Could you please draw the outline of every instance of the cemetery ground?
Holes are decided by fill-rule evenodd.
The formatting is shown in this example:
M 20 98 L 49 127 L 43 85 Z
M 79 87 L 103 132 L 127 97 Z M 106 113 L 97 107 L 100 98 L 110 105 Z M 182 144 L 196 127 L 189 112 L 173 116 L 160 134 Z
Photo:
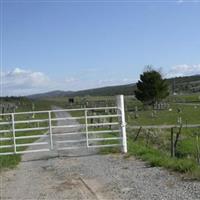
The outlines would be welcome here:
M 200 124 L 200 102 L 198 94 L 197 95 L 173 96 L 166 100 L 167 108 L 159 110 L 153 110 L 149 107 L 143 107 L 142 104 L 130 96 L 125 98 L 128 144 L 128 154 L 122 156 L 118 148 L 107 148 L 100 150 L 101 155 L 97 152 L 93 155 L 86 157 L 82 157 L 70 158 L 60 157 L 37 162 L 33 161 L 30 162 L 30 175 L 36 176 L 37 168 L 40 177 L 42 172 L 39 167 L 41 163 L 44 169 L 50 169 L 45 172 L 48 176 L 52 173 L 56 174 L 57 180 L 61 186 L 63 191 L 68 190 L 73 187 L 78 185 L 82 188 L 82 183 L 79 183 L 80 179 L 70 177 L 70 180 L 64 181 L 65 175 L 62 179 L 62 173 L 66 172 L 72 175 L 77 174 L 83 175 L 85 183 L 89 185 L 95 185 L 94 177 L 98 177 L 97 181 L 100 185 L 96 184 L 96 190 L 100 190 L 100 195 L 104 194 L 111 198 L 119 197 L 119 199 L 125 199 L 129 198 L 136 199 L 157 199 L 162 197 L 164 199 L 200 199 L 199 186 L 200 175 L 199 154 L 200 138 L 199 140 L 200 127 L 188 128 L 192 124 Z M 80 107 L 85 105 L 89 107 L 105 105 L 112 105 L 116 102 L 114 97 L 76 97 L 73 105 L 68 103 L 66 98 L 53 98 L 50 100 L 35 102 L 35 110 L 49 110 L 51 105 L 56 105 L 65 108 Z M 0 156 L 2 173 L 4 173 L 3 169 L 17 166 L 21 168 L 22 164 L 26 168 L 29 164 L 26 162 L 19 165 L 21 157 L 18 155 L 14 156 Z M 175 147 L 173 157 L 171 155 L 172 138 L 170 128 L 144 128 L 148 125 L 172 125 L 176 126 L 173 130 L 173 144 Z M 13 171 L 5 171 L 13 177 L 19 172 L 18 168 Z M 30 110 L 32 103 L 26 105 L 28 106 L 23 106 L 23 110 Z M 87 191 L 89 198 L 94 199 L 94 195 Z M 23 170 L 16 177 L 22 176 Z M 17 111 L 23 111 L 20 106 Z M 79 116 L 82 114 L 77 112 L 75 115 Z M 79 189 L 84 193 L 85 189 Z M 47 180 L 47 175 L 43 180 Z M 56 177 L 51 176 L 51 180 Z M 46 198 L 44 195 L 40 198 Z M 101 181 L 98 176 L 102 177 Z M 109 137 L 109 133 L 105 136 Z M 105 144 L 109 142 L 101 142 Z M 61 182 L 58 181 L 59 177 Z M 37 176 L 34 180 L 37 180 Z
M 190 94 L 188 95 L 179 95 L 171 96 L 166 99 L 165 103 L 167 106 L 163 109 L 157 109 L 153 110 L 152 107 L 144 107 L 141 103 L 131 96 L 127 96 L 125 100 L 127 128 L 128 142 L 128 152 L 127 157 L 133 155 L 140 159 L 147 161 L 152 166 L 157 166 L 166 168 L 170 170 L 180 172 L 185 178 L 196 179 L 200 180 L 200 169 L 199 165 L 200 155 L 200 141 L 199 137 L 200 133 L 200 94 Z M 74 98 L 75 103 L 71 106 L 80 106 L 82 102 L 87 103 L 88 107 L 92 107 L 92 105 L 99 106 L 103 104 L 114 105 L 115 97 L 104 97 L 89 97 L 85 98 L 79 97 Z M 63 107 L 70 108 L 71 105 L 66 105 L 66 98 L 53 98 L 52 101 L 55 101 Z M 171 128 L 161 128 L 166 125 L 173 125 L 173 136 L 174 154 L 172 158 L 171 154 L 172 141 L 171 134 Z M 114 153 L 119 152 L 119 149 L 115 148 L 106 148 L 100 151 L 103 153 Z M 154 125 L 156 128 L 144 128 L 148 125 Z M 191 125 L 198 125 L 194 128 L 188 127 Z M 131 128 L 138 125 L 138 129 Z M 110 137 L 109 133 L 106 137 Z M 101 142 L 105 144 L 107 142 Z
M 126 97 L 125 106 L 126 104 L 126 116 L 128 140 L 128 152 L 127 157 L 133 155 L 140 159 L 148 162 L 152 167 L 155 166 L 163 167 L 172 171 L 181 172 L 184 178 L 196 179 L 200 180 L 200 138 L 199 140 L 200 132 L 200 103 L 198 94 L 193 95 L 170 96 L 166 101 L 167 108 L 154 110 L 150 107 L 144 108 L 141 103 L 131 97 Z M 104 97 L 88 97 L 87 100 L 88 105 L 93 104 L 98 106 L 99 102 L 108 100 Z M 119 149 L 115 148 L 106 148 L 100 151 L 103 153 L 114 153 L 119 152 Z M 173 131 L 173 139 L 171 136 L 172 128 L 162 128 L 166 125 L 170 125 L 174 126 Z M 107 104 L 114 102 L 114 98 L 109 97 Z M 194 128 L 188 127 L 191 125 L 198 125 Z M 173 141 L 173 156 L 172 153 L 172 139 Z M 101 143 L 105 144 L 110 143 L 107 141 Z M 150 128 L 145 128 L 145 126 L 150 126 Z M 151 128 L 151 124 L 156 127 Z M 79 97 L 77 102 L 81 101 Z M 110 137 L 109 133 L 106 137 Z M 132 128 L 136 126 L 139 128 Z M 62 102 L 61 98 L 59 102 Z
M 61 152 L 56 156 L 48 156 L 49 152 L 37 155 L 35 154 L 26 154 L 22 156 L 22 162 L 13 170 L 7 170 L 1 173 L 0 195 L 2 199 L 46 199 L 50 200 L 57 199 L 89 199 L 93 200 L 118 199 L 122 200 L 133 199 L 142 199 L 146 200 L 151 199 L 167 199 L 165 200 L 178 199 L 183 200 L 187 199 L 196 200 L 200 198 L 200 182 L 194 181 L 182 180 L 178 174 L 165 170 L 159 167 L 151 167 L 146 163 L 136 159 L 132 156 L 119 153 L 102 155 L 95 150 L 88 154 L 87 150 L 78 149 L 77 151 L 69 151 Z M 59 113 L 59 117 L 70 116 L 69 113 L 62 113 L 62 116 Z M 67 131 L 65 127 L 61 132 Z M 82 113 L 76 113 L 77 117 Z M 73 123 L 78 123 L 77 121 Z

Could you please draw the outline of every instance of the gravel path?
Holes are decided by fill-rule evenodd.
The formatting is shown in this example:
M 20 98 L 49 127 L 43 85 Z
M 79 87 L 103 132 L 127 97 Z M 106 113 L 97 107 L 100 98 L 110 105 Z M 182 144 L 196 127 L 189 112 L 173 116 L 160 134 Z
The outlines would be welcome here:
M 16 169 L 7 171 L 1 173 L 1 199 L 14 199 L 18 200 L 39 199 L 53 200 L 72 199 L 89 199 L 93 200 L 98 199 L 128 199 L 132 200 L 137 199 L 145 200 L 154 199 L 170 199 L 168 200 L 176 199 L 185 200 L 189 199 L 194 200 L 200 199 L 200 182 L 190 181 L 182 181 L 178 175 L 173 175 L 169 172 L 160 168 L 154 167 L 155 168 L 149 167 L 143 162 L 134 159 L 133 157 L 129 158 L 124 158 L 123 155 L 98 155 L 96 151 L 88 152 L 86 148 L 82 150 L 60 152 L 56 151 L 48 153 L 38 154 L 27 154 L 23 156 L 23 160 Z M 56 117 L 65 116 L 69 116 L 69 113 L 58 113 Z M 69 121 L 63 121 L 64 124 L 69 124 Z M 71 130 L 64 129 L 66 130 L 59 130 L 67 132 Z M 71 123 L 77 123 L 76 121 L 70 122 Z

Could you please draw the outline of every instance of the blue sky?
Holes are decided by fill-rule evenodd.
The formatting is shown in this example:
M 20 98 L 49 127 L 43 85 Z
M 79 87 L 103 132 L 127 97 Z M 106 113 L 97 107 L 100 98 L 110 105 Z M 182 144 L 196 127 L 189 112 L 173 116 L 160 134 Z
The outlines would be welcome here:
M 169 1 L 99 1 L 44 1 L 28 0 L 24 1 L 5 0 L 1 1 L 1 89 L 2 95 L 22 95 L 58 89 L 65 90 L 77 90 L 112 85 L 131 83 L 137 81 L 145 66 L 149 64 L 157 68 L 161 68 L 165 77 L 179 76 L 195 74 L 200 74 L 200 2 L 196 0 L 180 1 L 173 0 Z

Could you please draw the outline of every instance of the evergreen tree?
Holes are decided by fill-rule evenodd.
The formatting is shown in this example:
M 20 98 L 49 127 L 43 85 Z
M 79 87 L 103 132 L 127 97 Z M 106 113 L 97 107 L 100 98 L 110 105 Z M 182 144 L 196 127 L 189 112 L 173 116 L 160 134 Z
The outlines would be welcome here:
M 168 86 L 168 85 L 165 79 L 163 79 L 161 73 L 151 68 L 148 68 L 144 73 L 140 75 L 140 79 L 137 83 L 137 89 L 135 92 L 135 94 L 136 98 L 142 102 L 147 105 L 152 105 L 155 103 L 160 101 L 165 98 L 169 95 Z

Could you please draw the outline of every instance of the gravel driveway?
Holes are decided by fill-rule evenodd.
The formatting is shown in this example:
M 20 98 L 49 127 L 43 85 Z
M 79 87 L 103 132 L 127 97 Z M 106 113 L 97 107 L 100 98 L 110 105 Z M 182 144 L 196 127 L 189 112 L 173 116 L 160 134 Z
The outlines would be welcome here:
M 179 200 L 180 199 L 186 200 L 187 199 L 195 200 L 200 199 L 200 182 L 190 181 L 182 181 L 179 175 L 174 175 L 167 171 L 156 167 L 149 167 L 143 162 L 134 159 L 133 157 L 129 158 L 124 158 L 122 154 L 108 155 L 98 155 L 96 151 L 89 152 L 87 149 L 68 151 L 28 154 L 24 155 L 21 162 L 16 169 L 7 171 L 1 173 L 1 183 L 0 187 L 1 191 L 0 199 L 14 199 L 18 200 L 39 199 L 53 200 L 70 199 L 89 199 L 93 200 L 98 199 L 128 199 L 132 200 L 137 199 L 145 200 L 153 199 L 157 200 L 162 199 L 175 199 Z M 69 113 L 57 113 L 56 116 L 59 117 L 69 116 Z M 62 124 L 69 124 L 70 121 L 63 121 Z M 61 133 L 63 131 L 67 132 L 71 130 L 64 129 L 60 130 Z M 70 123 L 79 123 L 71 119 Z

